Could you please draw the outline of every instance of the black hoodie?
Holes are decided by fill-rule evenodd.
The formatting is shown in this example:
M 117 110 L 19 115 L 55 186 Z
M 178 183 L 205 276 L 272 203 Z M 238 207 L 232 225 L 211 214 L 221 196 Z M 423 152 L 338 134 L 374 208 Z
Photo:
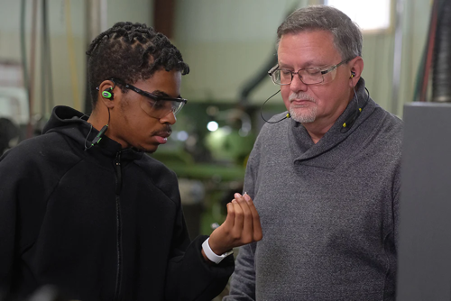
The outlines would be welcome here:
M 235 267 L 231 256 L 218 265 L 206 263 L 201 253 L 201 245 L 206 237 L 199 237 L 190 243 L 182 211 L 176 175 L 161 163 L 143 153 L 130 149 L 121 149 L 121 145 L 105 136 L 97 146 L 87 149 L 97 132 L 86 120 L 86 116 L 70 107 L 58 106 L 53 111 L 51 118 L 45 127 L 43 135 L 26 140 L 5 154 L 0 161 L 0 288 L 8 294 L 24 298 L 42 285 L 53 284 L 68 298 L 86 301 L 91 300 L 210 300 L 222 291 Z

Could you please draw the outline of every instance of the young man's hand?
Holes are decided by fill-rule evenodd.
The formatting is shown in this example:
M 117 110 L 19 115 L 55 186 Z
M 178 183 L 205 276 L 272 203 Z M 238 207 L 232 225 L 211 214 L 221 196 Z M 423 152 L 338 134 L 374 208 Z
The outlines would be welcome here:
M 233 200 L 227 204 L 227 217 L 223 224 L 214 230 L 210 236 L 209 243 L 211 249 L 215 254 L 220 255 L 236 247 L 253 242 L 258 241 L 262 239 L 262 230 L 258 213 L 250 196 L 246 194 L 242 195 L 236 192 Z M 202 253 L 205 255 L 202 249 Z

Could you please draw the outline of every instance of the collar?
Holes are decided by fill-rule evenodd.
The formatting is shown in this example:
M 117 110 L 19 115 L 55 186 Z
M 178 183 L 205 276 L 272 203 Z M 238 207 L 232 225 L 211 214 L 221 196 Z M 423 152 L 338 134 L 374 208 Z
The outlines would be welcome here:
M 293 160 L 295 164 L 308 160 L 311 160 L 319 156 L 340 145 L 346 139 L 354 133 L 360 126 L 373 112 L 377 106 L 365 91 L 365 83 L 362 77 L 356 87 L 356 93 L 344 111 L 325 135 L 315 145 L 305 127 L 299 123 L 290 118 L 289 133 L 289 145 Z M 358 108 L 362 108 L 362 110 L 350 128 L 344 130 L 343 124 L 355 115 Z

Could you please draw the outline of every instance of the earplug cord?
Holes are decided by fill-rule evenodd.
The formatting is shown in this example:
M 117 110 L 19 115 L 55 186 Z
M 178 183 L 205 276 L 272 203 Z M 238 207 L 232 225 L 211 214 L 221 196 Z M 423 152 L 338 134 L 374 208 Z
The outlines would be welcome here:
M 350 119 L 346 120 L 343 124 L 341 132 L 347 132 L 352 126 L 360 114 L 367 104 L 370 97 L 370 93 L 368 89 L 366 87 L 364 88 L 368 95 L 365 102 L 362 107 L 359 107 L 359 100 L 354 86 L 354 92 L 356 99 L 356 104 L 357 108 L 356 110 L 352 115 Z M 279 90 L 268 98 L 262 105 L 260 108 L 260 114 L 262 119 L 267 123 L 271 124 L 275 124 L 280 122 L 286 119 L 291 117 L 290 113 L 287 113 L 284 117 L 279 120 L 275 121 L 270 121 L 266 120 L 263 116 L 263 106 L 273 97 L 281 91 L 282 90 Z M 353 74 L 350 76 L 353 77 Z
M 103 136 L 107 130 L 109 125 L 110 119 L 110 111 L 108 107 L 108 121 L 106 125 L 102 127 L 102 128 L 92 141 L 90 146 L 88 148 L 86 144 L 88 137 L 90 134 L 92 130 L 92 123 L 91 126 L 90 130 L 88 133 L 88 134 L 85 139 L 85 151 L 89 150 L 91 148 L 95 145 L 99 143 L 100 143 L 101 140 Z
M 342 126 L 341 131 L 343 133 L 347 132 L 353 125 L 359 116 L 360 114 L 366 106 L 368 102 L 370 97 L 370 93 L 368 89 L 366 87 L 364 88 L 368 95 L 365 102 L 362 107 L 359 107 L 359 99 L 354 87 L 354 92 L 356 99 L 356 104 L 357 108 L 355 112 L 351 115 L 351 117 L 344 122 Z
M 262 105 L 260 109 L 260 113 L 261 117 L 266 123 L 273 124 L 278 123 L 286 119 L 291 117 L 290 113 L 288 113 L 281 119 L 277 121 L 270 121 L 266 120 L 263 116 L 263 106 L 273 97 L 281 91 L 279 88 L 279 91 L 278 91 L 272 95 L 266 100 L 265 101 Z

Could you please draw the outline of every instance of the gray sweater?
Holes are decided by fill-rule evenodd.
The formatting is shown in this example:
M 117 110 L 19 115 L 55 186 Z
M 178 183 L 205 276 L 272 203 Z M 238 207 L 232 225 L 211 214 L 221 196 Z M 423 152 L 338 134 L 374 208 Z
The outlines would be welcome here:
M 397 239 L 398 235 L 398 204 L 399 200 L 402 121 L 379 107 L 364 91 L 364 82 L 361 78 L 357 94 L 337 121 L 318 143 L 314 144 L 303 126 L 290 118 L 275 124 L 266 124 L 261 130 L 249 159 L 246 173 L 244 190 L 252 197 L 260 215 L 263 229 L 263 239 L 259 242 L 241 247 L 237 259 L 236 270 L 232 277 L 230 295 L 223 300 L 277 300 L 352 301 L 395 300 L 395 292 Z M 361 106 L 366 102 L 365 107 L 353 126 L 347 131 L 343 131 L 342 124 L 356 110 L 357 104 Z M 283 113 L 272 120 L 281 119 Z

